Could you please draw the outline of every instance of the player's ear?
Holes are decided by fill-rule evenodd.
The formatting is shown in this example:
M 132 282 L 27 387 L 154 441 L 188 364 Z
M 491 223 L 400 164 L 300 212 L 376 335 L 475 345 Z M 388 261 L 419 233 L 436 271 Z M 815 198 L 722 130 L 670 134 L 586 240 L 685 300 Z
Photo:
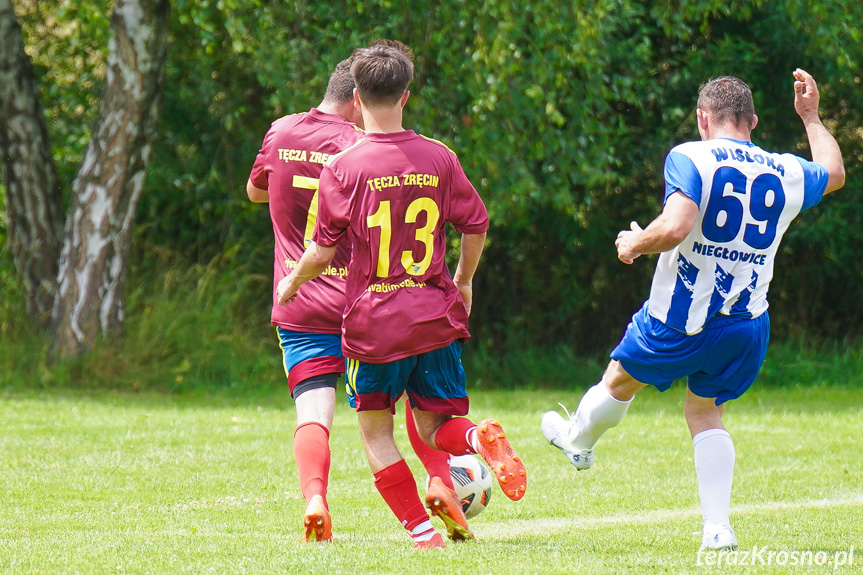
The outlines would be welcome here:
M 758 123 L 758 116 L 755 114 L 753 114 L 753 117 L 751 123 L 750 130 L 754 130 Z
M 405 90 L 401 100 L 400 106 L 403 108 L 406 104 L 408 100 L 410 95 L 410 91 L 409 90 Z
M 702 140 L 706 140 L 710 139 L 709 126 L 709 114 L 703 110 L 699 108 L 696 109 L 697 124 L 698 130 Z
M 696 112 L 697 121 L 699 129 L 707 131 L 709 121 L 708 118 L 708 114 L 703 110 L 697 107 Z
M 361 101 L 359 97 L 358 90 L 354 87 L 353 93 L 354 101 L 354 105 L 359 108 L 361 108 Z

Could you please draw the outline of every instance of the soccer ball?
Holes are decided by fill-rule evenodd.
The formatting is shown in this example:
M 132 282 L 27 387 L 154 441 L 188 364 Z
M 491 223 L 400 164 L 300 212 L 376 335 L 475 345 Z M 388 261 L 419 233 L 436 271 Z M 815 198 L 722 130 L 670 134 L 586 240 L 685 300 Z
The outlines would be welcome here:
M 487 506 L 491 498 L 493 483 L 490 471 L 482 461 L 472 455 L 462 455 L 450 457 L 450 472 L 456 493 L 461 502 L 465 517 L 469 519 L 481 513 Z M 429 479 L 427 476 L 426 482 L 427 486 Z

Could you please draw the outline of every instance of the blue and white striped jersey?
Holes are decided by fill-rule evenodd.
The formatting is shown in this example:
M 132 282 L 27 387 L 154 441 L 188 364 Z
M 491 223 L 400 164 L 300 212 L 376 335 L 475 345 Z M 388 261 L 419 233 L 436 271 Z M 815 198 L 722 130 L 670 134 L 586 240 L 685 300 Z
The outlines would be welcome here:
M 800 212 L 817 204 L 825 191 L 828 175 L 824 167 L 791 154 L 777 154 L 768 152 L 749 142 L 722 138 L 705 141 L 684 143 L 672 149 L 666 159 L 664 171 L 666 185 L 665 199 L 678 190 L 697 203 L 699 210 L 693 229 L 677 247 L 660 255 L 653 280 L 648 307 L 650 315 L 675 329 L 691 335 L 700 332 L 708 320 L 717 313 L 752 318 L 763 314 L 768 308 L 767 295 L 779 244 L 790 223 Z

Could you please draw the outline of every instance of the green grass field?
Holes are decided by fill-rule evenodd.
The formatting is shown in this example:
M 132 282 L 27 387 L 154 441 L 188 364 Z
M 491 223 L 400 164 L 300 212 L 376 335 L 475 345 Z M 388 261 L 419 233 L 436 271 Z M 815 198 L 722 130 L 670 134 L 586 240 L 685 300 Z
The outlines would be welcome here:
M 432 551 L 413 552 L 411 543 L 373 487 L 351 410 L 340 404 L 332 438 L 333 461 L 330 503 L 334 519 L 335 544 L 303 546 L 299 528 L 303 509 L 291 453 L 294 407 L 286 393 L 262 391 L 187 395 L 52 390 L 0 392 L 0 571 L 7 573 L 535 573 L 863 573 L 863 460 L 859 453 L 862 424 L 858 389 L 831 387 L 756 389 L 728 409 L 725 420 L 736 442 L 737 459 L 732 517 L 742 549 L 765 546 L 777 552 L 825 552 L 832 564 L 835 554 L 855 547 L 854 565 L 725 567 L 697 566 L 700 522 L 691 446 L 682 415 L 682 386 L 663 395 L 649 389 L 638 398 L 623 423 L 602 438 L 593 470 L 578 474 L 557 451 L 547 445 L 539 432 L 540 413 L 562 401 L 573 409 L 582 391 L 475 392 L 471 412 L 475 420 L 492 415 L 500 420 L 528 466 L 529 486 L 524 500 L 512 503 L 496 490 L 488 509 L 471 523 L 479 540 Z M 406 453 L 409 449 L 400 413 L 398 438 Z M 426 477 L 414 456 L 407 457 L 420 482 Z

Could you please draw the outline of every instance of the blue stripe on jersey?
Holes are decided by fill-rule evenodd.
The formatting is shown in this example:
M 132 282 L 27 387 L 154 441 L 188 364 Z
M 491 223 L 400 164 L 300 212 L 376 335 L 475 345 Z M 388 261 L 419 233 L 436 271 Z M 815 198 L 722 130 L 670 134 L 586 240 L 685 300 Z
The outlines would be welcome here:
M 734 276 L 724 270 L 718 263 L 715 267 L 715 283 L 714 290 L 708 308 L 706 317 L 710 318 L 720 310 L 728 298 L 731 287 L 734 280 Z
M 751 295 L 757 285 L 758 279 L 758 274 L 754 269 L 752 272 L 752 281 L 740 294 L 737 300 L 730 310 L 730 315 L 740 316 L 748 318 L 752 318 L 752 315 L 748 308 L 750 301 Z
M 826 169 L 820 164 L 808 161 L 801 158 L 799 160 L 804 172 L 804 197 L 803 204 L 800 211 L 804 211 L 818 204 L 822 198 L 825 191 L 829 175 Z
M 688 156 L 679 152 L 671 151 L 667 156 L 664 168 L 664 176 L 666 185 L 664 202 L 672 194 L 679 190 L 699 206 L 702 193 L 702 179 L 692 159 Z
M 694 287 L 699 271 L 697 267 L 683 257 L 684 256 L 678 253 L 678 271 L 677 278 L 673 294 L 672 293 L 671 303 L 666 320 L 666 325 L 682 331 L 686 331 L 686 324 L 693 298 Z

